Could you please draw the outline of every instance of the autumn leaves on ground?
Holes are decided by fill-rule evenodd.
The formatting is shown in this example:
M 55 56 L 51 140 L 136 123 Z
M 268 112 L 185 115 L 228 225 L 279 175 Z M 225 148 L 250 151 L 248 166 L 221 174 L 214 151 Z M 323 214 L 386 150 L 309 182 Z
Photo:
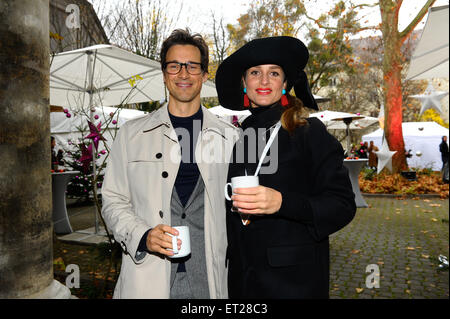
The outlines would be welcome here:
M 427 170 L 416 171 L 417 180 L 412 182 L 399 174 L 387 174 L 382 172 L 377 176 L 374 171 L 367 169 L 360 174 L 359 179 L 360 188 L 362 193 L 375 194 L 392 194 L 402 196 L 407 195 L 414 195 L 431 194 L 438 195 L 442 198 L 449 198 L 449 184 L 442 181 L 442 175 L 438 172 L 434 172 Z

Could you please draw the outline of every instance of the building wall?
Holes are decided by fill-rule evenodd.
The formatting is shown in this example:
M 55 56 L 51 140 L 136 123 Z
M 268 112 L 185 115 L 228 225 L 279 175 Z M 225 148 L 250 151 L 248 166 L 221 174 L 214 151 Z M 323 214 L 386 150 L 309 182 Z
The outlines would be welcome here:
M 51 53 L 55 53 L 72 50 L 98 44 L 108 44 L 109 41 L 91 3 L 85 0 L 50 0 L 50 43 Z M 73 5 L 76 5 L 75 10 L 73 10 Z

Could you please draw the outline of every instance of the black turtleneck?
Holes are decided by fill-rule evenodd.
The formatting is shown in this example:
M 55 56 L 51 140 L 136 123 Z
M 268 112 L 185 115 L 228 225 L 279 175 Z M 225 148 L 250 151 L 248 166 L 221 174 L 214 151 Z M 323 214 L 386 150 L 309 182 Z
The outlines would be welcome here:
M 248 117 L 243 121 L 242 126 L 244 130 L 249 127 L 256 128 L 267 128 L 272 126 L 278 121 L 279 121 L 284 110 L 284 107 L 279 104 L 280 103 L 276 103 L 268 106 L 260 106 L 256 108 L 251 108 L 249 109 L 252 115 Z

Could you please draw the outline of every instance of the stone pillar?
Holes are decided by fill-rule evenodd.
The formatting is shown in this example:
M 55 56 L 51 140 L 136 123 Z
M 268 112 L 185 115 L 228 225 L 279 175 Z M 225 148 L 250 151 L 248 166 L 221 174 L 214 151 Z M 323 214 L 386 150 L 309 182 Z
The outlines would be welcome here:
M 52 226 L 52 206 L 50 160 L 49 73 L 49 0 L 1 0 L 0 5 L 0 184 L 0 298 L 49 298 L 70 296 L 70 290 L 53 279 Z

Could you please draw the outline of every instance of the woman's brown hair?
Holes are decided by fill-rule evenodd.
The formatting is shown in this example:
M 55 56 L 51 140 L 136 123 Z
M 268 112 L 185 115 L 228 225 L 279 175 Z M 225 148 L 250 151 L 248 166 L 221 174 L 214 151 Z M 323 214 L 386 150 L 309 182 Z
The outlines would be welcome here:
M 280 120 L 283 128 L 293 135 L 294 130 L 298 127 L 303 126 L 308 124 L 306 119 L 309 115 L 309 113 L 306 109 L 301 100 L 296 97 L 292 96 L 288 93 L 286 93 L 287 98 L 289 103 L 285 110 L 282 114 Z

